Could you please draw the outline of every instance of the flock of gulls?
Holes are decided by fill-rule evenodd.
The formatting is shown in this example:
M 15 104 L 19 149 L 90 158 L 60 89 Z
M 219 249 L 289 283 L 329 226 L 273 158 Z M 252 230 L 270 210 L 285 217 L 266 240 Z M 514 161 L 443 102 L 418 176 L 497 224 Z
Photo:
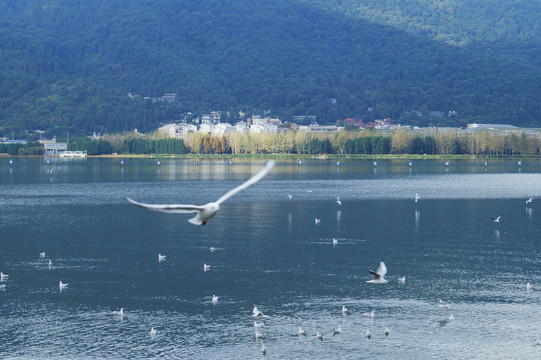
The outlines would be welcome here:
M 137 206 L 148 210 L 169 213 L 197 213 L 194 217 L 188 220 L 193 225 L 205 225 L 211 219 L 217 215 L 220 210 L 220 204 L 242 190 L 254 184 L 266 176 L 275 164 L 275 160 L 269 160 L 261 170 L 241 185 L 231 190 L 215 201 L 202 205 L 176 204 L 146 204 L 127 198 L 128 201 Z M 260 321 L 253 321 L 255 340 L 263 341 L 264 336 L 262 330 L 264 324 L 263 320 L 268 317 L 255 305 L 252 311 L 252 317 Z M 365 281 L 370 284 L 386 284 L 390 282 L 384 277 L 387 273 L 387 268 L 384 262 L 380 262 L 376 270 L 368 270 L 374 279 Z M 5 291 L 10 278 L 8 274 L 0 272 L 0 291 Z M 454 320 L 455 315 L 451 314 L 439 322 L 443 325 Z M 449 311 L 449 305 L 440 299 L 436 306 Z M 363 314 L 366 319 L 375 319 L 375 310 Z M 307 337 L 307 331 L 300 326 L 297 332 L 298 336 Z M 124 308 L 112 312 L 113 316 L 124 317 Z M 333 336 L 340 335 L 342 331 L 341 325 L 331 331 Z M 341 313 L 344 317 L 350 315 L 351 311 L 342 305 Z M 68 284 L 59 280 L 59 292 L 68 288 Z M 324 337 L 322 331 L 316 331 L 315 336 L 317 340 L 323 341 Z M 166 262 L 166 255 L 158 254 L 158 262 Z M 148 333 L 152 337 L 156 336 L 157 331 L 153 326 Z M 261 342 L 261 353 L 266 356 L 267 350 L 263 342 Z M 399 284 L 405 284 L 406 276 L 396 278 Z M 219 300 L 218 296 L 212 295 L 211 303 L 215 305 Z M 533 291 L 534 287 L 528 282 L 525 287 L 528 292 Z M 501 215 L 491 219 L 494 223 L 501 223 Z M 366 329 L 365 337 L 369 340 L 372 336 L 370 329 Z M 381 335 L 390 336 L 390 331 L 388 326 Z M 210 265 L 205 263 L 202 268 L 205 272 L 210 270 Z M 342 201 L 338 195 L 336 201 L 337 205 L 342 207 Z M 416 193 L 414 198 L 415 204 L 422 198 Z M 45 252 L 39 252 L 39 259 L 45 259 Z M 332 242 L 333 246 L 338 245 L 338 240 L 333 237 Z M 315 218 L 315 226 L 321 224 L 321 219 Z M 534 201 L 530 197 L 526 202 L 526 207 Z M 293 201 L 293 195 L 287 194 L 288 201 Z M 49 270 L 53 267 L 52 261 L 48 260 Z M 211 246 L 210 251 L 215 252 L 215 248 Z

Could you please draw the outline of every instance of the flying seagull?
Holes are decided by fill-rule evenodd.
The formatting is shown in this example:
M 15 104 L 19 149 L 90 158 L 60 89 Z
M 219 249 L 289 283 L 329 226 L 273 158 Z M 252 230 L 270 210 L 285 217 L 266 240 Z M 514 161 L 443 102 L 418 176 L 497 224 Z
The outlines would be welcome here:
M 420 199 L 420 197 L 418 193 L 416 193 L 415 196 L 415 202 L 417 203 Z
M 498 216 L 498 217 L 494 219 L 495 218 L 490 218 L 494 221 L 493 222 L 499 223 L 501 218 L 501 216 Z
M 533 198 L 528 198 L 530 199 L 526 200 L 525 204 L 526 202 L 526 204 L 531 203 L 533 202 Z
M 387 269 L 384 262 L 380 262 L 379 265 L 378 269 L 376 271 L 370 270 L 369 271 L 374 277 L 374 279 L 372 280 L 367 281 L 367 283 L 380 284 L 385 284 L 389 281 L 384 278 L 387 272 Z
M 256 174 L 244 183 L 231 190 L 214 202 L 211 202 L 204 205 L 165 204 L 148 204 L 137 202 L 129 198 L 126 199 L 135 205 L 149 210 L 158 211 L 169 213 L 188 213 L 197 212 L 196 216 L 188 220 L 191 223 L 195 225 L 206 225 L 207 221 L 214 217 L 220 209 L 220 204 L 240 191 L 252 185 L 266 176 L 271 169 L 275 165 L 275 160 L 269 160 L 268 164 Z

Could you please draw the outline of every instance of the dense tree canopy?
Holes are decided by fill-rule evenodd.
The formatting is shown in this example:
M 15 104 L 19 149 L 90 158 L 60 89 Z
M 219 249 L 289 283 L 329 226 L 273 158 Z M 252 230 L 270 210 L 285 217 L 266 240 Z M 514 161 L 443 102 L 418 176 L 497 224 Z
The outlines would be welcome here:
M 519 0 L 510 1 L 492 11 L 491 5 L 476 1 L 469 7 L 459 0 L 438 1 L 439 7 L 414 15 L 422 6 L 409 6 L 410 14 L 396 11 L 405 0 L 363 2 L 369 16 L 387 5 L 385 15 L 420 27 L 442 22 L 451 10 L 481 16 L 489 22 L 508 10 L 514 20 L 500 30 L 509 36 L 489 37 L 491 27 L 480 29 L 486 22 L 470 22 L 471 29 L 452 24 L 438 27 L 438 34 L 449 34 L 445 43 L 418 30 L 415 34 L 386 25 L 394 21 L 373 23 L 377 16 L 355 18 L 343 11 L 331 11 L 315 6 L 318 1 L 296 0 L 129 0 L 34 0 L 14 1 L 0 0 L 0 134 L 33 129 L 46 130 L 53 134 L 69 130 L 74 134 L 131 130 L 150 131 L 163 122 L 179 119 L 181 113 L 192 112 L 196 115 L 213 110 L 228 110 L 232 113 L 268 110 L 286 120 L 293 115 L 316 115 L 319 122 L 327 124 L 346 117 L 361 117 L 366 120 L 389 117 L 410 123 L 458 125 L 463 118 L 528 126 L 540 126 L 541 73 L 538 47 L 523 45 L 518 38 L 533 44 L 538 41 L 539 23 L 519 10 Z M 503 50 L 494 55 L 483 45 L 490 42 L 492 49 L 522 48 L 527 55 L 519 58 L 501 56 Z M 454 32 L 471 34 L 467 46 L 454 46 Z M 428 117 L 430 110 L 457 112 L 458 116 Z M 360 2 L 341 0 L 341 9 L 354 9 Z M 170 92 L 179 94 L 173 102 L 163 101 L 159 97 Z M 525 7 L 534 15 L 539 13 L 536 3 Z M 410 117 L 409 110 L 421 111 L 423 117 Z M 519 36 L 510 36 L 513 31 L 524 32 Z

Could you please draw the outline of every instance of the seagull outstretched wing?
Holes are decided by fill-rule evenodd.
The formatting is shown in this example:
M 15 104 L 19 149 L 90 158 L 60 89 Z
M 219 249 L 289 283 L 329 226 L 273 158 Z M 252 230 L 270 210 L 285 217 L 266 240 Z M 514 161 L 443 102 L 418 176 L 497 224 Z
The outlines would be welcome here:
M 240 191 L 248 187 L 257 182 L 267 175 L 274 165 L 276 161 L 272 160 L 269 160 L 266 166 L 248 180 L 242 184 L 235 188 L 231 190 L 217 200 L 215 203 L 219 205 L 226 200 Z
M 125 198 L 130 202 L 135 205 L 148 210 L 164 212 L 169 213 L 189 213 L 201 211 L 204 209 L 204 206 L 193 205 L 177 204 L 162 204 L 164 205 L 156 204 L 151 204 L 141 203 L 133 200 L 129 198 Z

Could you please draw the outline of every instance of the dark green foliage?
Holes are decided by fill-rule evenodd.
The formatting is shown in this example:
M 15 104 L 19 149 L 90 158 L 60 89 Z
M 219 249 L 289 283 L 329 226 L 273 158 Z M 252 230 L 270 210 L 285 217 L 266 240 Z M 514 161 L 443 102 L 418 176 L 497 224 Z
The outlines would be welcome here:
M 184 145 L 184 141 L 180 139 L 163 139 L 157 140 L 139 139 L 125 140 L 122 149 L 122 153 L 133 154 L 183 154 L 188 153 Z
M 30 142 L 26 144 L 17 144 L 19 143 L 11 144 L 6 144 L 0 143 L 0 153 L 6 153 L 10 155 L 44 155 L 44 149 L 43 145 L 36 142 Z
M 98 155 L 111 154 L 113 151 L 112 145 L 108 141 L 100 140 L 92 140 L 84 137 L 80 137 L 82 138 L 71 139 L 67 150 L 74 151 L 87 151 L 87 155 Z
M 541 71 L 539 57 L 538 3 L 514 0 L 500 6 L 455 0 L 439 1 L 427 11 L 424 2 L 403 0 L 362 2 L 342 0 L 339 8 L 350 13 L 366 9 L 364 18 L 374 21 L 377 11 L 393 18 L 383 24 L 412 24 L 422 36 L 430 36 L 434 23 L 440 26 L 435 38 L 460 26 L 449 22 L 451 5 L 460 13 L 484 22 L 462 21 L 470 27 L 449 35 L 449 43 L 475 30 L 477 36 L 469 38 L 470 48 L 457 47 L 392 28 L 315 7 L 316 1 L 286 0 L 130 0 L 32 0 L 14 1 L 0 0 L 0 132 L 8 133 L 22 129 L 42 129 L 56 135 L 70 130 L 73 135 L 136 129 L 146 132 L 189 111 L 198 114 L 215 110 L 230 110 L 233 115 L 225 120 L 233 122 L 239 109 L 248 112 L 267 109 L 286 120 L 293 115 L 316 115 L 319 123 L 331 123 L 346 117 L 359 116 L 367 121 L 388 117 L 397 119 L 407 110 L 423 111 L 423 119 L 404 119 L 435 125 L 458 125 L 458 117 L 427 117 L 428 110 L 455 111 L 463 118 L 530 126 L 540 126 Z M 503 14 L 513 14 L 510 26 L 497 31 L 507 34 L 517 30 L 518 36 L 492 36 L 495 26 L 481 27 Z M 142 98 L 158 98 L 166 92 L 179 93 L 175 103 Z M 501 56 L 520 50 L 528 55 L 524 57 Z M 505 49 L 494 54 L 483 47 L 489 39 L 492 49 Z M 531 47 L 517 43 L 516 38 L 527 38 Z M 410 14 L 397 11 L 409 3 Z M 141 95 L 132 99 L 127 96 L 129 92 Z M 336 10 L 339 3 L 327 2 Z

